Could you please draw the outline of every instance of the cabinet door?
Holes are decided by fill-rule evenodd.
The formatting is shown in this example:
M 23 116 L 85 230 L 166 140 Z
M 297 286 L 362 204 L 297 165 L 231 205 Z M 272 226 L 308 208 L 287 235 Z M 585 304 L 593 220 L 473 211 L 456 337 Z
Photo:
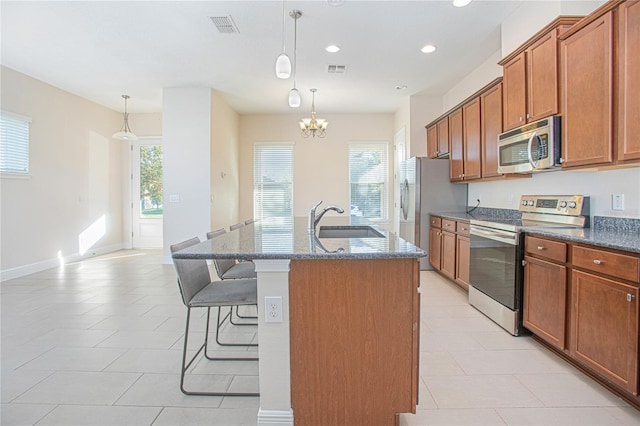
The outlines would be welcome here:
M 468 290 L 469 282 L 469 272 L 470 250 L 470 238 L 460 235 L 456 235 L 456 266 L 455 270 L 456 272 L 455 281 L 465 289 Z
M 438 155 L 438 141 L 437 126 L 433 125 L 426 129 L 427 139 L 427 154 L 428 158 L 436 158 Z
M 640 159 L 640 77 L 640 27 L 640 1 L 628 1 L 619 6 L 619 33 L 618 64 L 619 74 L 617 94 L 618 100 L 618 160 L 623 161 L 636 160 Z
M 444 275 L 453 280 L 455 279 L 456 251 L 456 236 L 454 233 L 446 232 L 442 232 L 441 270 Z
M 612 162 L 613 114 L 612 116 L 613 99 L 612 95 L 613 81 L 612 69 L 613 63 L 612 11 L 611 11 L 561 42 L 561 78 L 563 87 L 561 109 L 563 115 L 562 130 L 562 147 L 563 167 L 603 164 Z
M 638 288 L 576 270 L 572 270 L 571 315 L 571 341 L 570 352 L 573 357 L 610 381 L 634 393 L 637 393 L 638 364 Z
M 505 131 L 520 126 L 525 123 L 526 105 L 526 77 L 525 52 L 522 53 L 503 66 L 503 108 L 503 122 Z
M 558 65 L 557 38 L 556 29 L 547 34 L 534 44 L 526 51 L 527 75 L 527 113 L 526 118 L 527 122 L 535 121 L 558 113 Z
M 444 117 L 444 118 L 437 122 L 438 138 L 438 149 L 437 147 L 439 153 L 449 153 L 449 117 Z
M 529 257 L 525 257 L 524 278 L 523 321 L 524 326 L 538 336 L 560 349 L 565 349 L 566 309 L 567 286 L 566 273 L 566 267 Z
M 429 251 L 429 261 L 435 270 L 441 270 L 441 230 L 437 228 L 430 228 Z
M 490 177 L 501 176 L 497 171 L 498 164 L 497 147 L 498 135 L 503 132 L 502 121 L 502 85 L 501 83 L 481 95 L 481 135 L 482 157 L 482 164 L 481 168 L 483 177 Z
M 481 133 L 480 110 L 480 98 L 478 97 L 463 106 L 463 142 L 464 152 L 463 156 L 464 162 L 463 168 L 464 172 L 464 180 L 481 179 Z
M 463 115 L 462 108 L 457 109 L 449 115 L 450 148 L 450 181 L 460 181 L 464 178 L 463 157 Z

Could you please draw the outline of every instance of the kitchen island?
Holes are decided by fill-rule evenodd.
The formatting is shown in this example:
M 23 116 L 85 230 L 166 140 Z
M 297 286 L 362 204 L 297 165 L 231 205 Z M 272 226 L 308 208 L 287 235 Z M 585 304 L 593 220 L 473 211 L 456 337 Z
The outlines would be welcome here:
M 418 259 L 427 253 L 408 242 L 357 217 L 325 217 L 321 222 L 317 234 L 309 234 L 307 217 L 297 217 L 289 220 L 263 220 L 175 253 L 173 258 L 188 259 L 238 258 L 254 261 L 258 277 L 258 323 L 260 402 L 258 424 L 306 425 L 351 424 L 397 424 L 397 413 L 414 412 L 418 401 L 419 329 L 420 308 Z M 265 322 L 265 297 L 282 301 L 282 322 Z M 342 234 L 356 226 L 369 227 L 374 231 L 354 237 L 358 233 Z

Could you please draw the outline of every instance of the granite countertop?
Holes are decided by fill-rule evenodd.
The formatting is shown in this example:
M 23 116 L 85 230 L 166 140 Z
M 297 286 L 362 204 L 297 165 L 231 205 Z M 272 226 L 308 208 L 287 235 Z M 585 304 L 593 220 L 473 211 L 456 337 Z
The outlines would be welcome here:
M 239 259 L 244 260 L 267 259 L 377 259 L 400 258 L 417 258 L 426 256 L 426 252 L 412 244 L 360 217 L 342 215 L 338 216 L 327 214 L 319 223 L 318 229 L 322 226 L 342 226 L 365 225 L 372 227 L 384 236 L 380 238 L 318 238 L 308 234 L 308 217 L 295 217 L 291 220 L 273 218 L 262 220 L 172 254 L 172 258 L 185 259 Z
M 590 228 L 537 227 L 519 226 L 518 229 L 531 235 L 548 237 L 573 242 L 636 253 L 640 253 L 640 219 L 594 216 Z M 471 213 L 461 212 L 433 212 L 432 215 L 455 220 L 478 220 L 491 222 L 497 220 L 519 220 L 520 212 L 516 210 L 480 208 Z
M 640 253 L 640 233 L 607 229 L 595 228 L 581 228 L 577 229 L 557 228 L 542 228 L 538 227 L 528 228 L 522 228 L 527 234 L 554 238 L 567 241 L 586 244 L 636 253 Z

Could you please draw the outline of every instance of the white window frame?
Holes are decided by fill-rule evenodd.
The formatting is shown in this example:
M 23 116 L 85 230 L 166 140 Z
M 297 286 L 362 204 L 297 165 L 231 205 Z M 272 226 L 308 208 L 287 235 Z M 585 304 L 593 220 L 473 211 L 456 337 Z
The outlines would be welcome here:
M 255 219 L 264 219 L 263 214 L 258 205 L 257 196 L 257 186 L 264 183 L 258 181 L 256 174 L 257 150 L 271 147 L 274 148 L 289 148 L 291 151 L 291 171 L 290 182 L 282 182 L 290 185 L 291 209 L 291 214 L 289 217 L 290 220 L 293 216 L 294 206 L 294 184 L 293 180 L 294 172 L 294 142 L 258 142 L 254 144 L 253 159 L 253 215 Z
M 1 130 L 5 125 L 5 120 L 13 122 L 13 125 L 18 126 L 24 124 L 23 129 L 17 129 L 24 133 L 12 138 L 8 140 L 5 134 L 0 134 L 0 149 L 5 153 L 8 148 L 5 144 L 11 142 L 19 144 L 16 148 L 14 145 L 14 149 L 21 150 L 20 157 L 15 159 L 17 161 L 24 161 L 26 169 L 24 171 L 14 170 L 3 170 L 2 164 L 0 164 L 0 175 L 4 178 L 27 178 L 31 177 L 30 171 L 30 124 L 33 120 L 29 117 L 6 111 L 0 111 L 0 120 L 3 122 L 0 124 L 0 133 L 5 133 Z M 26 132 L 26 141 L 24 139 Z
M 348 147 L 348 156 L 347 160 L 348 164 L 348 173 L 349 177 L 348 181 L 349 189 L 349 196 L 350 210 L 353 203 L 352 194 L 351 167 L 351 156 L 352 148 L 362 148 L 367 146 L 381 148 L 379 147 L 384 147 L 385 164 L 384 177 L 384 181 L 380 182 L 385 186 L 382 194 L 381 207 L 380 205 L 381 211 L 380 217 L 372 217 L 366 218 L 372 221 L 382 223 L 387 223 L 389 220 L 389 198 L 391 193 L 390 188 L 390 179 L 389 175 L 390 165 L 390 161 L 389 142 L 379 141 L 369 141 L 367 142 L 349 142 Z

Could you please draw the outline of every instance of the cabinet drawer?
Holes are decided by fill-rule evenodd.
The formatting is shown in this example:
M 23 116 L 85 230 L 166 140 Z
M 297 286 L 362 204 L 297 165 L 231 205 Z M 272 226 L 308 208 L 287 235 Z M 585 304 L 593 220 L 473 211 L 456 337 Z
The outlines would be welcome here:
M 442 227 L 443 231 L 454 232 L 455 232 L 456 228 L 456 223 L 454 220 L 446 219 L 442 219 Z
M 470 234 L 470 224 L 467 222 L 457 221 L 456 224 L 456 232 L 459 234 L 469 236 Z
M 441 228 L 442 223 L 442 219 L 439 217 L 431 216 L 430 221 L 430 222 L 431 227 L 437 228 Z
M 639 282 L 639 258 L 616 253 L 573 245 L 572 258 L 573 267 L 577 267 L 635 282 Z
M 525 237 L 525 250 L 526 254 L 565 263 L 567 259 L 567 244 L 565 243 L 529 236 Z

